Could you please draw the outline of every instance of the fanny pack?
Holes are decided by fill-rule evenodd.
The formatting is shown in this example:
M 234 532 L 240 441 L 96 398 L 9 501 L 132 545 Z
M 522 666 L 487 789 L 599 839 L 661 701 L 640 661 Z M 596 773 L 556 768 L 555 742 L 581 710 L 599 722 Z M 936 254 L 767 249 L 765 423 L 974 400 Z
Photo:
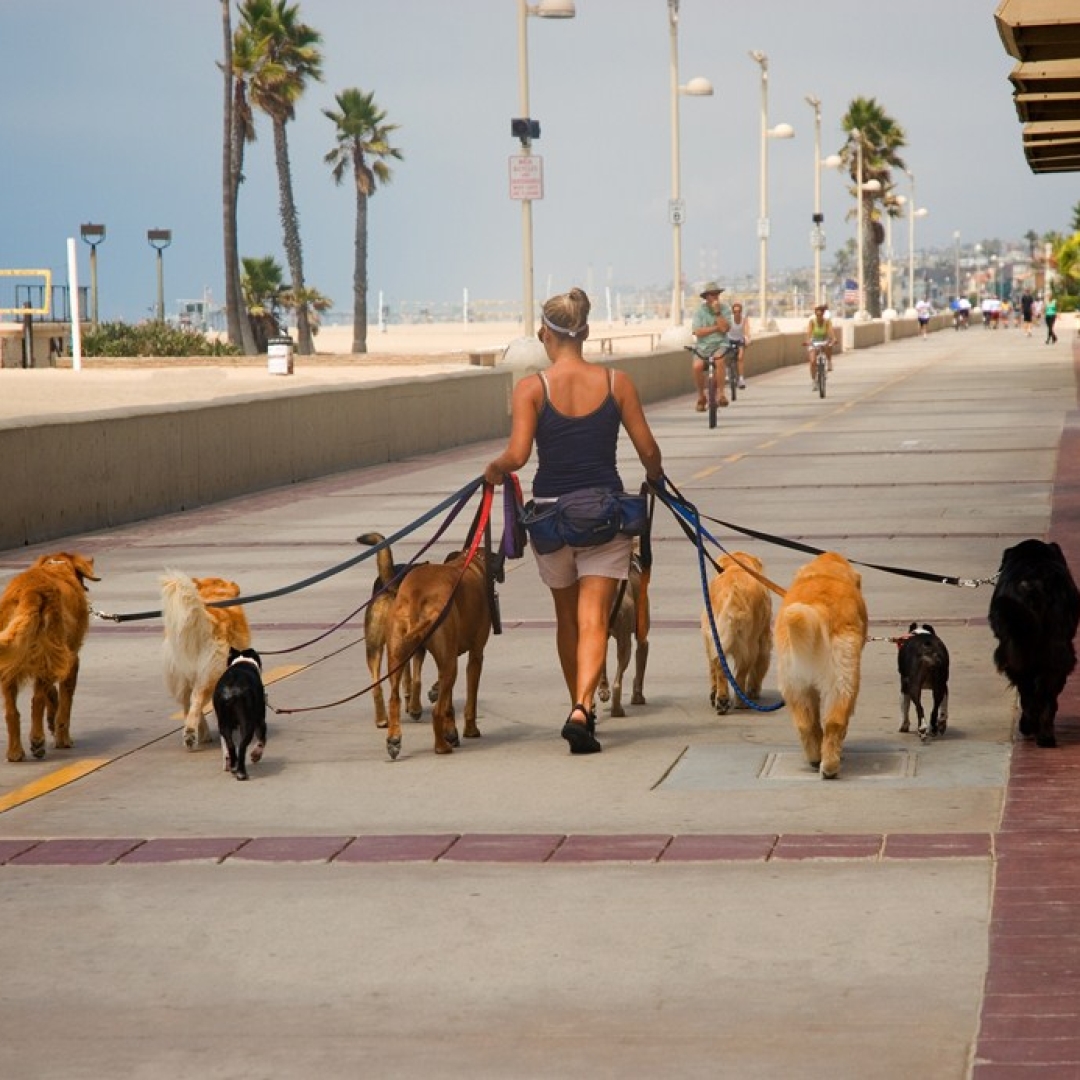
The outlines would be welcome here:
M 551 553 L 564 546 L 589 547 L 607 543 L 619 535 L 640 535 L 646 531 L 648 523 L 647 495 L 592 488 L 587 488 L 565 494 L 555 499 L 530 500 L 522 509 L 521 520 L 536 551 L 541 554 Z

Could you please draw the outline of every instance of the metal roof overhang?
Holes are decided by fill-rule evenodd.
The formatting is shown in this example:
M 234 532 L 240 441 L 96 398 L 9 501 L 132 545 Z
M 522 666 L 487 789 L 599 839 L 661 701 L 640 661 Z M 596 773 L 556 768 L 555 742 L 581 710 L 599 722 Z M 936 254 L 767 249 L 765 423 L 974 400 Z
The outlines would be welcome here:
M 1080 171 L 1080 0 L 1002 0 L 994 15 L 997 29 L 1007 52 L 1020 62 L 1009 76 L 1014 88 L 1014 103 L 1023 126 L 1023 151 L 1033 173 Z
M 1002 0 L 994 16 L 999 34 L 1008 53 L 1022 62 L 1080 58 L 1080 5 L 1074 0 Z
M 1080 169 L 1080 120 L 1065 122 L 1040 122 L 1025 124 L 1023 128 L 1023 145 L 1025 155 L 1034 173 L 1073 171 Z

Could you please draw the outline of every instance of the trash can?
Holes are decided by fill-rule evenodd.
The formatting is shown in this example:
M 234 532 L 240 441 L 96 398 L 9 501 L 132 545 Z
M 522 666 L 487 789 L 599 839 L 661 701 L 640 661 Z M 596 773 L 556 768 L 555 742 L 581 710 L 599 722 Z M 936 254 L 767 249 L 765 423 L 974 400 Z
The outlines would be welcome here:
M 272 338 L 268 342 L 268 370 L 270 374 L 291 375 L 293 371 L 293 343 L 289 337 Z

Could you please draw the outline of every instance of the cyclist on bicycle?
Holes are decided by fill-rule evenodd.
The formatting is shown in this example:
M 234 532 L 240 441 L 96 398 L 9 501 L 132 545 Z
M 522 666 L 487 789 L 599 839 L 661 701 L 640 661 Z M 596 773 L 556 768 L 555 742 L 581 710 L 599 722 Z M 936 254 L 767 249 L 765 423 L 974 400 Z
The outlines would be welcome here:
M 827 369 L 832 371 L 832 351 L 836 343 L 831 320 L 827 315 L 827 307 L 823 304 L 817 304 L 814 309 L 814 315 L 809 321 L 807 331 L 807 340 L 803 343 L 807 348 L 809 369 L 812 386 L 816 391 L 817 385 L 815 366 L 815 353 L 812 345 L 816 342 L 824 342 L 826 346 Z
M 745 350 L 751 339 L 749 320 L 744 314 L 742 304 L 736 300 L 731 305 L 731 313 L 730 325 L 727 335 L 730 342 L 738 346 L 737 361 L 738 383 L 738 389 L 742 390 L 746 389 L 745 374 Z
M 731 324 L 731 309 L 720 301 L 720 294 L 724 291 L 716 282 L 708 282 L 700 294 L 703 303 L 693 317 L 691 329 L 698 349 L 706 356 L 712 356 L 729 345 L 727 333 Z M 696 411 L 701 412 L 706 411 L 704 360 L 695 353 L 692 363 L 693 376 L 697 390 Z M 722 387 L 718 391 L 718 405 L 726 407 L 729 403 Z

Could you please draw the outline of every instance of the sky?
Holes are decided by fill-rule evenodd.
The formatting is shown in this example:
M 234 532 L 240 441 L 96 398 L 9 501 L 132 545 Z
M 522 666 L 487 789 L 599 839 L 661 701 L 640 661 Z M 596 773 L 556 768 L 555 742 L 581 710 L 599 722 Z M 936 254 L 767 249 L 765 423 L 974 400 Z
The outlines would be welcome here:
M 713 97 L 679 96 L 683 272 L 691 286 L 717 276 L 753 296 L 758 263 L 761 79 L 749 49 L 769 55 L 768 123 L 793 125 L 795 138 L 769 141 L 769 271 L 810 265 L 814 154 L 812 94 L 822 101 L 822 157 L 843 145 L 840 119 L 853 97 L 874 97 L 907 133 L 901 156 L 915 177 L 916 202 L 929 213 L 916 222 L 916 249 L 960 245 L 1069 229 L 1080 191 L 1077 175 L 1033 175 L 1025 161 L 1008 75 L 1013 65 L 995 29 L 993 0 L 908 0 L 902 5 L 867 4 L 859 0 L 680 0 L 679 82 L 702 76 L 714 85 Z M 164 254 L 166 311 L 175 315 L 179 299 L 223 299 L 221 185 L 222 28 L 220 0 L 0 0 L 0 32 L 5 43 L 0 268 L 51 268 L 58 283 L 66 281 L 67 237 L 77 238 L 80 284 L 89 282 L 89 247 L 78 240 L 80 222 L 104 222 L 108 235 L 98 250 L 99 307 L 102 320 L 151 317 L 157 298 L 156 258 L 146 230 L 169 227 L 174 239 Z M 299 0 L 300 16 L 323 35 L 324 81 L 309 88 L 288 131 L 307 283 L 333 299 L 335 312 L 351 313 L 355 200 L 350 182 L 337 187 L 322 156 L 334 146 L 334 126 L 322 113 L 346 87 L 375 93 L 404 156 L 369 205 L 369 303 L 399 308 L 469 302 L 517 318 L 522 290 L 522 207 L 509 196 L 509 156 L 521 152 L 509 122 L 520 113 L 517 0 Z M 669 291 L 673 278 L 670 41 L 667 0 L 578 0 L 575 19 L 527 19 L 530 113 L 542 126 L 532 151 L 543 158 L 544 196 L 533 203 L 535 283 L 539 297 L 580 284 L 598 297 L 649 288 Z M 241 255 L 284 258 L 270 126 L 261 119 L 256 143 L 248 148 L 239 208 Z M 828 169 L 821 174 L 827 264 L 855 230 L 846 180 Z M 907 233 L 894 226 L 893 245 L 906 257 Z

